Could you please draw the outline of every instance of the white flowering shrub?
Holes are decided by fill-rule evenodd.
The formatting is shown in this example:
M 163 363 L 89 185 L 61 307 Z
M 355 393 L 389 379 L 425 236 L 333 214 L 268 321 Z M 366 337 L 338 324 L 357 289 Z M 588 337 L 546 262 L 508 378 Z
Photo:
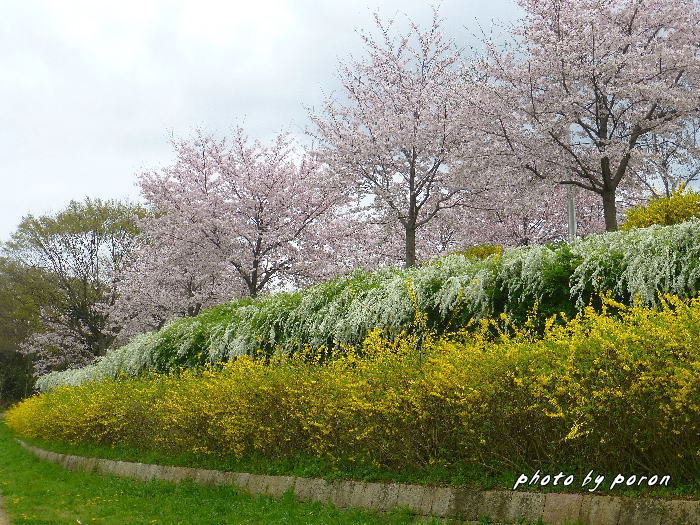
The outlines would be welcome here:
M 39 379 L 38 388 L 48 390 L 58 385 L 72 385 L 122 374 L 136 375 L 145 370 L 164 371 L 229 360 L 237 356 L 295 352 L 305 348 L 324 349 L 327 354 L 361 342 L 370 330 L 379 327 L 390 337 L 405 331 L 433 330 L 439 333 L 460 328 L 469 321 L 504 312 L 516 320 L 523 320 L 535 304 L 542 315 L 560 312 L 571 313 L 604 291 L 609 291 L 619 300 L 650 305 L 655 303 L 660 292 L 686 296 L 695 296 L 700 288 L 700 219 L 681 224 L 588 236 L 572 244 L 540 245 L 510 249 L 482 260 L 464 255 L 448 255 L 421 267 L 405 270 L 387 268 L 372 272 L 360 271 L 293 293 L 281 293 L 257 299 L 243 299 L 205 311 L 197 317 L 174 320 L 158 332 L 140 335 L 124 346 L 109 352 L 87 367 L 49 374 Z M 423 324 L 416 322 L 418 312 L 424 317 Z
M 697 293 L 700 285 L 700 220 L 696 219 L 673 226 L 656 226 L 592 236 L 572 245 L 572 252 L 581 259 L 571 278 L 571 295 L 581 304 L 590 291 L 611 290 L 619 299 L 650 305 L 655 304 L 659 291 L 683 296 L 691 296 Z

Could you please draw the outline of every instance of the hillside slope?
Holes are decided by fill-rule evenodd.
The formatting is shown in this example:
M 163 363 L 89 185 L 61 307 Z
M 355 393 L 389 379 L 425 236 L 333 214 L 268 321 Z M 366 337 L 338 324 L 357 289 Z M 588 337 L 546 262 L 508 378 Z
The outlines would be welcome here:
M 123 347 L 112 350 L 88 367 L 49 374 L 40 378 L 37 384 L 44 391 L 61 384 L 76 385 L 89 380 L 126 374 L 137 375 L 145 370 L 164 371 L 230 360 L 241 355 L 269 355 L 276 352 L 288 353 L 310 348 L 329 355 L 347 345 L 359 345 L 372 329 L 379 328 L 390 338 L 404 332 L 431 330 L 439 334 L 464 327 L 469 321 L 505 313 L 517 322 L 523 320 L 536 303 L 541 317 L 560 312 L 570 315 L 603 292 L 610 292 L 614 298 L 625 303 L 654 304 L 660 292 L 686 297 L 695 296 L 700 288 L 700 220 L 696 219 L 682 224 L 593 235 L 571 244 L 539 245 L 504 250 L 501 256 L 493 255 L 484 260 L 458 255 L 445 256 L 421 267 L 404 270 L 389 268 L 371 272 L 361 271 L 302 290 L 259 298 L 238 300 L 204 312 L 197 317 L 174 320 L 161 330 L 139 336 Z

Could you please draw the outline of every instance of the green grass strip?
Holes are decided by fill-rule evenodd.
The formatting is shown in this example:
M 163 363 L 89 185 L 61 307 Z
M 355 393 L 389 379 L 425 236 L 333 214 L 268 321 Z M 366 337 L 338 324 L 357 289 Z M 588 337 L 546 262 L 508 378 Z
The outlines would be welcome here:
M 62 454 L 142 463 L 258 474 L 294 476 L 308 478 L 322 478 L 330 482 L 350 480 L 369 482 L 391 482 L 398 483 L 459 486 L 479 490 L 511 490 L 520 473 L 532 474 L 535 469 L 525 466 L 512 470 L 504 470 L 497 473 L 472 464 L 451 465 L 449 469 L 442 464 L 423 469 L 405 468 L 398 471 L 366 465 L 358 465 L 349 463 L 333 464 L 320 458 L 300 455 L 294 458 L 273 459 L 262 456 L 238 460 L 234 458 L 199 454 L 175 454 L 152 450 L 144 450 L 122 445 L 103 445 L 92 443 L 71 444 L 54 440 L 31 439 L 19 436 L 24 442 L 42 449 Z M 676 480 L 668 487 L 624 486 L 611 493 L 603 491 L 596 493 L 635 498 L 700 499 L 700 478 L 680 483 Z M 570 487 L 559 486 L 522 485 L 518 491 L 588 493 L 577 484 Z M 542 465 L 540 470 L 547 473 L 565 472 L 574 474 L 577 479 L 583 479 L 587 472 L 585 468 L 572 465 Z M 596 471 L 596 475 L 604 475 L 606 480 L 614 479 L 616 472 Z
M 203 525 L 242 524 L 404 524 L 417 522 L 409 513 L 400 511 L 382 515 L 360 510 L 343 510 L 317 503 L 298 503 L 290 493 L 279 499 L 262 496 L 253 497 L 230 486 L 205 487 L 189 482 L 177 484 L 155 481 L 146 483 L 98 474 L 66 471 L 60 466 L 37 459 L 18 445 L 4 423 L 0 421 L 0 491 L 4 498 L 6 510 L 13 524 L 41 525 L 76 524 L 192 524 Z

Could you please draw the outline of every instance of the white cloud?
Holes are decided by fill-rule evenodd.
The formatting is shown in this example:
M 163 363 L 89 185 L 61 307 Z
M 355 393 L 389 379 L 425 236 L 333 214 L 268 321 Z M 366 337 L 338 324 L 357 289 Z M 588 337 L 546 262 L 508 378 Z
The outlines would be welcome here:
M 418 20 L 429 20 L 431 10 L 423 1 L 373 0 L 366 3 L 306 0 L 217 1 L 213 0 L 147 1 L 19 0 L 3 3 L 0 13 L 0 132 L 0 239 L 6 239 L 25 213 L 39 214 L 60 209 L 72 198 L 90 196 L 108 198 L 136 197 L 134 173 L 144 167 L 153 167 L 170 160 L 169 132 L 182 136 L 197 126 L 223 133 L 242 122 L 253 137 L 268 138 L 283 128 L 299 133 L 307 124 L 304 106 L 318 104 L 324 91 L 334 90 L 337 58 L 363 52 L 355 28 L 371 26 L 371 13 L 376 7 L 386 17 L 403 12 Z M 513 19 L 515 6 L 511 0 L 476 1 L 444 0 L 441 13 L 447 20 L 446 29 L 456 40 L 467 42 L 477 30 L 475 18 L 488 27 L 490 17 Z

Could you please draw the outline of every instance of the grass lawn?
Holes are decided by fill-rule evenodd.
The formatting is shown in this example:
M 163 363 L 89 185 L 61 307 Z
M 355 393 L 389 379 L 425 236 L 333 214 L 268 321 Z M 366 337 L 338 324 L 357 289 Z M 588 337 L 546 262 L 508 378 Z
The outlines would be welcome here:
M 315 503 L 297 503 L 289 493 L 280 500 L 262 496 L 253 497 L 232 487 L 205 487 L 190 483 L 175 484 L 153 481 L 145 483 L 110 476 L 66 471 L 60 466 L 37 459 L 15 442 L 9 429 L 0 420 L 0 491 L 4 497 L 6 510 L 14 525 L 26 523 L 31 525 L 78 524 L 189 524 L 204 525 L 213 524 L 401 524 L 416 523 L 416 519 L 404 511 L 381 515 L 359 510 L 339 510 L 332 506 Z

